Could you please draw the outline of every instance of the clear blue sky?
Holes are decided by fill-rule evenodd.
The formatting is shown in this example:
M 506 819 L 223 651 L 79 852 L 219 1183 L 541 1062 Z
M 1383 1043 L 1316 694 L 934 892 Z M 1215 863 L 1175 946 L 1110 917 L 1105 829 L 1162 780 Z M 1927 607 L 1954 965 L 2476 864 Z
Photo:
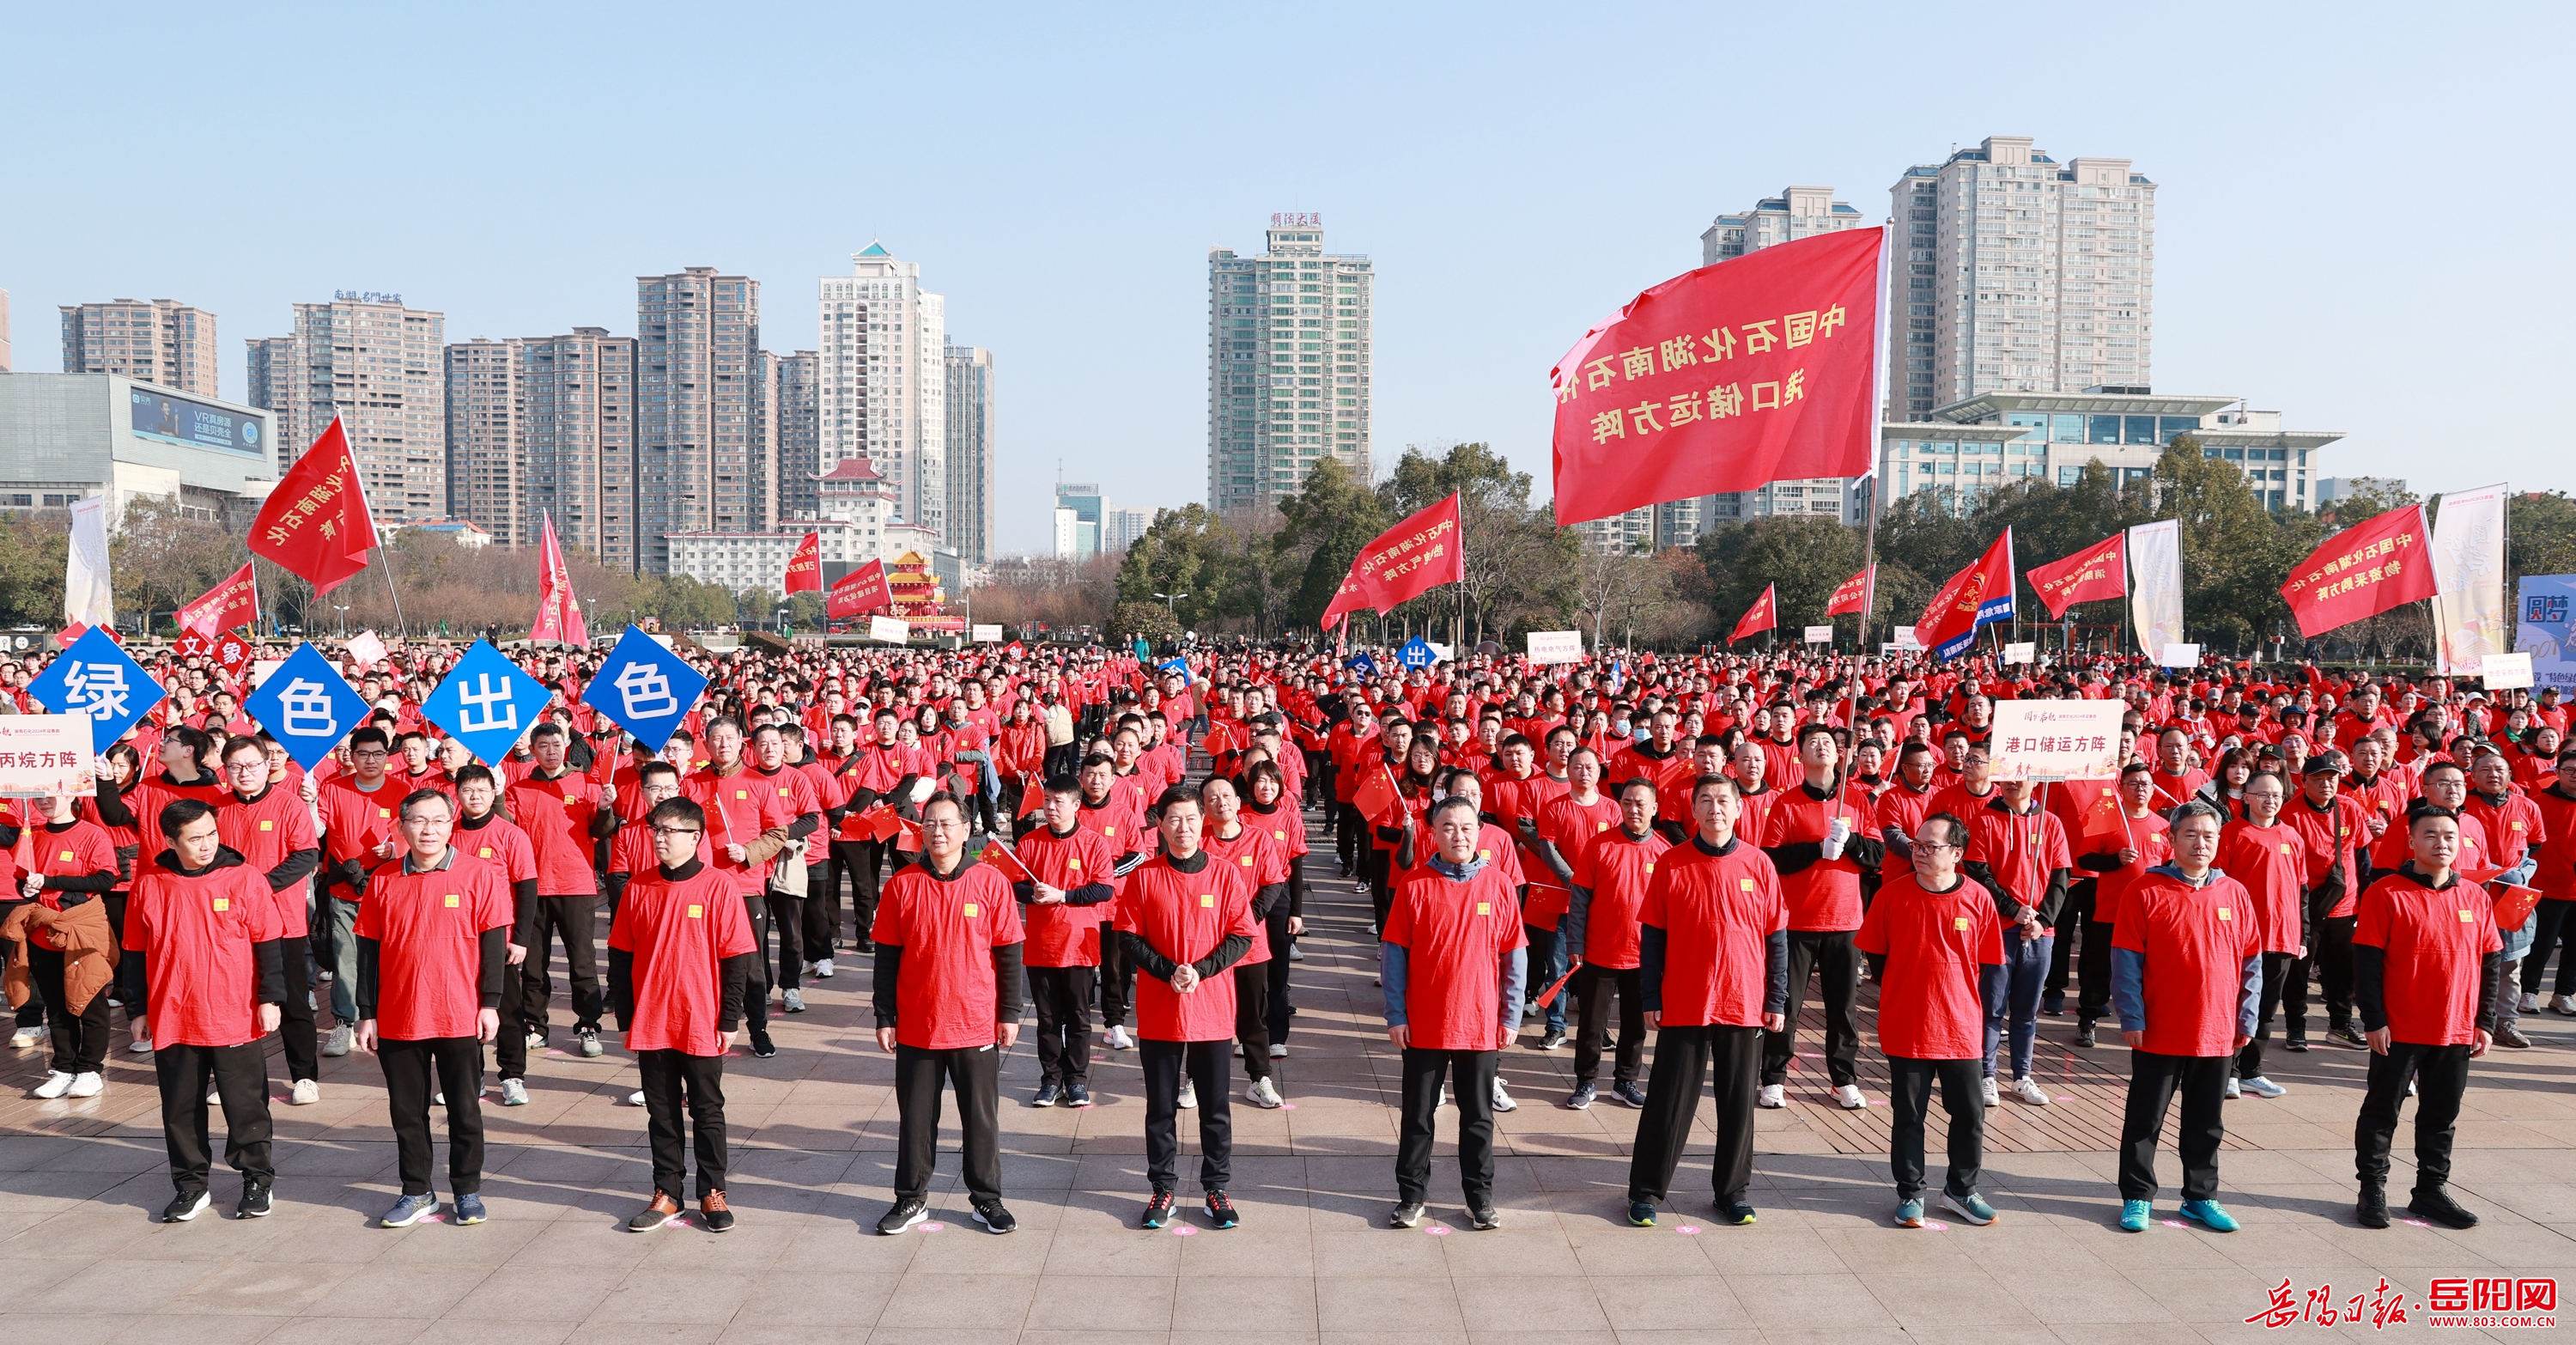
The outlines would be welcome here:
M 1707 222 L 1793 183 L 1826 185 L 1876 219 L 1899 172 L 1992 134 L 2031 134 L 2052 156 L 2125 156 L 2160 185 L 2154 383 L 2163 390 L 2244 395 L 2299 427 L 2346 431 L 2332 471 L 2404 475 L 2421 489 L 2576 486 L 2562 401 L 2571 361 L 2569 9 L 2535 4 L 2446 11 L 2390 6 L 1551 6 L 959 7 L 561 5 L 11 6 L 0 46 L 0 287 L 12 291 L 19 367 L 57 367 L 57 303 L 173 297 L 220 314 L 225 396 L 243 395 L 241 340 L 287 330 L 290 304 L 347 289 L 395 291 L 446 314 L 450 340 L 633 326 L 634 276 L 708 264 L 763 281 L 763 344 L 784 352 L 813 345 L 815 281 L 877 237 L 947 296 L 950 336 L 997 352 L 1004 550 L 1041 549 L 1056 464 L 1134 507 L 1204 498 L 1206 248 L 1255 250 L 1272 211 L 1323 211 L 1331 246 L 1377 262 L 1376 450 L 1383 465 L 1410 443 L 1490 440 L 1546 487 L 1549 365 L 1587 326 L 1644 286 L 1695 265 Z

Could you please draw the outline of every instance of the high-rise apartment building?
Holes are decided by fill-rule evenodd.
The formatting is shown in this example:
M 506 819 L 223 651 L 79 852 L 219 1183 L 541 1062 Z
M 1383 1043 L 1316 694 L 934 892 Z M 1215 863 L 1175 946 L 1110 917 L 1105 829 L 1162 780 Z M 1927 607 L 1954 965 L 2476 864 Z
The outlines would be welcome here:
M 779 434 L 781 417 L 780 396 L 780 357 L 771 351 L 755 350 L 752 363 L 752 432 L 748 457 L 752 473 L 750 514 L 754 531 L 773 528 L 779 516 L 780 493 Z
M 478 338 L 444 347 L 448 515 L 474 523 L 504 546 L 518 547 L 538 535 L 520 527 L 527 514 L 527 476 L 522 447 L 521 341 Z
M 800 351 L 776 358 L 778 511 L 781 519 L 809 519 L 818 516 L 818 480 L 822 474 L 819 437 L 820 387 L 820 360 L 817 351 Z
M 147 301 L 120 299 L 109 302 L 61 306 L 62 370 L 67 373 L 111 373 L 210 398 L 218 397 L 216 315 L 167 299 Z
M 718 274 L 713 267 L 690 267 L 679 273 L 638 277 L 637 420 L 638 569 L 646 573 L 670 573 L 670 533 L 748 531 L 761 525 L 760 464 L 755 463 L 755 356 L 759 349 L 759 284 L 747 277 Z
M 993 354 L 985 348 L 951 344 L 945 347 L 946 485 L 946 544 L 973 566 L 989 565 L 996 547 L 997 515 L 995 464 L 995 395 Z
M 2036 149 L 2031 137 L 1995 136 L 1935 164 L 1914 165 L 1890 190 L 1903 253 L 1895 262 L 1886 411 L 1889 421 L 1922 421 L 1936 410 L 1990 392 L 2140 391 L 2150 386 L 2155 183 L 2132 171 L 2129 159 L 2079 157 L 2063 165 Z
M 518 371 L 521 493 L 520 534 L 530 544 L 541 538 L 540 518 L 551 515 L 562 547 L 591 555 L 610 568 L 633 573 L 637 560 L 636 455 L 636 339 L 610 335 L 605 328 L 584 326 L 563 335 L 521 339 Z
M 866 456 L 894 493 L 906 522 L 931 528 L 945 542 L 950 540 L 946 516 L 947 466 L 945 297 L 922 290 L 919 264 L 896 259 L 877 241 L 853 255 L 852 275 L 822 277 L 819 283 L 818 458 L 824 475 L 852 456 Z
M 443 313 L 406 308 L 399 295 L 344 292 L 330 302 L 295 304 L 291 334 L 249 341 L 250 404 L 277 413 L 284 458 L 290 464 L 337 415 L 342 421 L 377 521 L 385 525 L 446 516 L 448 510 Z
M 1327 455 L 1340 461 L 1362 481 L 1370 480 L 1372 265 L 1366 256 L 1325 254 L 1320 214 L 1273 214 L 1262 256 L 1242 257 L 1228 249 L 1209 252 L 1209 504 L 1221 513 L 1264 508 L 1301 489 L 1307 472 Z

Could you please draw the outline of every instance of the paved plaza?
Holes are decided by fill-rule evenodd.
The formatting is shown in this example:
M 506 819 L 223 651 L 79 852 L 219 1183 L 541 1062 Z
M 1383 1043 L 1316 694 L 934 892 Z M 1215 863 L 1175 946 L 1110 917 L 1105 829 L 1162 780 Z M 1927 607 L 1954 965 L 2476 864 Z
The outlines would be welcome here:
M 2173 1225 L 2122 1235 L 2112 1173 L 2126 1052 L 2068 1048 L 2072 1019 L 2044 1020 L 2040 1076 L 2058 1101 L 2044 1110 L 2008 1101 L 1992 1116 L 1985 1189 L 2002 1216 L 1991 1228 L 1892 1228 L 1883 1063 L 1864 1023 L 1865 1112 L 1835 1109 L 1812 1056 L 1786 1110 L 1761 1113 L 1752 1228 L 1710 1227 L 1707 1111 L 1660 1228 L 1630 1229 L 1620 1218 L 1635 1113 L 1606 1097 L 1587 1112 L 1565 1111 L 1572 1052 L 1510 1051 L 1503 1072 L 1521 1107 L 1499 1119 L 1499 1232 L 1468 1231 L 1445 1145 L 1426 1228 L 1389 1231 L 1398 1065 L 1381 1030 L 1365 897 L 1329 876 L 1315 883 L 1281 1112 L 1235 1102 L 1237 1231 L 1183 1228 L 1141 1232 L 1143 1112 L 1135 1052 L 1104 1053 L 1089 1111 L 1028 1109 L 1036 1063 L 1025 1041 L 1004 1064 L 1005 1190 L 1021 1231 L 995 1238 L 969 1220 L 949 1131 L 929 1228 L 889 1239 L 871 1232 L 889 1197 L 896 1123 L 890 1059 L 873 1046 L 865 965 L 806 987 L 811 1013 L 773 1020 L 781 1054 L 727 1062 L 736 1230 L 622 1231 L 651 1188 L 632 1061 L 547 1055 L 531 1064 L 531 1105 L 505 1110 L 487 1095 L 489 1223 L 379 1230 L 373 1219 L 398 1191 L 380 1076 L 369 1056 L 324 1060 L 322 1103 L 277 1107 L 277 1213 L 250 1223 L 227 1218 L 238 1182 L 218 1163 L 213 1213 L 183 1226 L 153 1222 L 170 1194 L 148 1059 L 126 1052 L 121 1018 L 106 1096 L 82 1102 L 24 1100 L 44 1072 L 41 1050 L 0 1063 L 0 1342 L 288 1342 L 823 1341 L 942 1342 L 1255 1336 L 1274 1342 L 1600 1342 L 1970 1340 L 1996 1345 L 2245 1337 L 2285 1277 L 2304 1306 L 2325 1285 L 2337 1310 L 2384 1278 L 2403 1292 L 2411 1333 L 2431 1330 L 2421 1304 L 2435 1278 L 2576 1277 L 2576 1018 L 2526 1019 L 2538 1046 L 2477 1062 L 2460 1130 L 2455 1190 L 2486 1222 L 2466 1234 L 2406 1223 L 2375 1233 L 2353 1225 L 2351 1134 L 2365 1058 L 2340 1048 L 2271 1056 L 2287 1097 L 2229 1103 L 2222 1197 L 2246 1227 L 2227 1237 Z M 2170 1216 L 2180 1167 L 2167 1148 L 2160 1215 Z M 2391 1193 L 2402 1204 L 2412 1116 Z

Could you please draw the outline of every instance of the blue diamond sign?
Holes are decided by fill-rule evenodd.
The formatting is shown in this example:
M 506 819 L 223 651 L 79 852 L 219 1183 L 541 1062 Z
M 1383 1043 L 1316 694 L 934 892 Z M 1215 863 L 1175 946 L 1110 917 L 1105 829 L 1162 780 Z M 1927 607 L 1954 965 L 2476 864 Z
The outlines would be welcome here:
M 708 686 L 707 680 L 653 637 L 631 624 L 586 688 L 582 701 L 613 721 L 657 753 Z
M 1423 637 L 1417 636 L 1399 650 L 1399 662 L 1408 669 L 1428 669 L 1438 662 L 1438 654 Z
M 84 715 L 90 721 L 94 751 L 103 752 L 166 697 L 166 692 L 101 628 L 91 628 L 27 688 L 38 702 L 56 713 Z
M 508 660 L 487 641 L 478 639 L 422 705 L 422 715 L 455 737 L 486 764 L 497 766 L 512 748 L 537 722 L 554 693 Z
M 1376 661 L 1366 652 L 1362 652 L 1345 661 L 1345 668 L 1359 673 L 1363 677 L 1374 677 L 1377 672 Z
M 255 689 L 244 703 L 244 709 L 307 771 L 313 770 L 346 736 L 364 723 L 369 707 L 334 666 L 309 641 L 303 643 Z

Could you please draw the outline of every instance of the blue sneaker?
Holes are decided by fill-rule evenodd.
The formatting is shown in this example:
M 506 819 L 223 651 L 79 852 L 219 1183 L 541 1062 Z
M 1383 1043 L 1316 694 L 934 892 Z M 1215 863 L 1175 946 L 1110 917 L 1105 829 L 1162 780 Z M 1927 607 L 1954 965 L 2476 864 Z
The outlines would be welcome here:
M 1980 1193 L 1971 1192 L 1965 1196 L 1953 1196 L 1945 1190 L 1942 1200 L 1943 1207 L 1966 1223 L 1977 1226 L 1992 1224 L 1996 1219 L 1995 1211 Z
M 1894 1221 L 1897 1226 L 1908 1228 L 1922 1228 L 1925 1211 L 1925 1203 L 1919 1196 L 1901 1201 L 1895 1212 Z
M 2149 1200 L 2129 1200 L 2124 1202 L 2118 1225 L 2125 1231 L 2134 1233 L 2146 1231 L 2151 1222 L 2152 1206 Z
M 1593 1084 L 1585 1083 L 1577 1086 L 1567 1098 L 1565 1105 L 1568 1109 L 1585 1110 L 1592 1106 L 1597 1097 L 1597 1091 Z
M 473 1225 L 485 1222 L 488 1216 L 485 1205 L 478 1193 L 459 1194 L 454 1201 L 455 1222 L 461 1225 Z
M 435 1213 L 439 1205 L 435 1192 L 412 1195 L 404 1195 L 381 1216 L 381 1226 L 388 1228 L 408 1227 Z
M 1643 1110 L 1647 1104 L 1647 1095 L 1643 1087 L 1634 1081 L 1616 1081 L 1612 1093 L 1622 1102 L 1634 1109 Z
M 2214 1200 L 2188 1200 L 2181 1203 L 2180 1211 L 2182 1215 L 2214 1232 L 2231 1233 L 2240 1230 L 2240 1223 Z
M 1651 1202 L 1632 1200 L 1629 1205 L 1627 1217 L 1628 1222 L 1634 1227 L 1655 1227 L 1657 1220 L 1657 1207 Z

